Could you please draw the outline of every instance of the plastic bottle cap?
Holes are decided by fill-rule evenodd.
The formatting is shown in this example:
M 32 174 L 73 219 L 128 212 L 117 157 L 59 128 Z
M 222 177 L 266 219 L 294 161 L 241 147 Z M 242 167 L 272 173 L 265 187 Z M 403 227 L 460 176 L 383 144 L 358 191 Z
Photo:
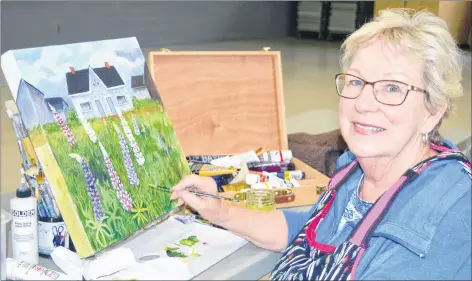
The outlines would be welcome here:
M 289 172 L 291 170 L 295 170 L 295 164 L 293 163 L 289 163 L 287 169 L 288 167 Z
M 28 188 L 23 188 L 21 187 L 16 190 L 16 197 L 21 198 L 27 198 L 32 196 L 32 193 L 30 189 Z

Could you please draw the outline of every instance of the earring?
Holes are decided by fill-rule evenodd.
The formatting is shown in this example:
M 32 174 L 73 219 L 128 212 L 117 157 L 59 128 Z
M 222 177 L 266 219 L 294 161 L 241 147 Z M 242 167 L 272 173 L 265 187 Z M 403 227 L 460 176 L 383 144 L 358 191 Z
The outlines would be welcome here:
M 428 133 L 426 133 L 422 135 L 422 139 L 424 144 L 426 145 L 430 142 L 429 141 Z

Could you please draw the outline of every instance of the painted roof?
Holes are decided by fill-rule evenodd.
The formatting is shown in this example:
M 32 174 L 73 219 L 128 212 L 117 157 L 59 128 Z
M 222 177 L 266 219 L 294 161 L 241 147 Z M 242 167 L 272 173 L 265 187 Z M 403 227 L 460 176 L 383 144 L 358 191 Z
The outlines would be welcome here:
M 85 69 L 77 70 L 73 75 L 71 71 L 66 73 L 66 79 L 68 90 L 69 95 L 72 95 L 89 91 L 89 68 Z M 114 66 L 108 67 L 93 68 L 93 70 L 105 85 L 108 88 L 125 85 L 124 83 Z

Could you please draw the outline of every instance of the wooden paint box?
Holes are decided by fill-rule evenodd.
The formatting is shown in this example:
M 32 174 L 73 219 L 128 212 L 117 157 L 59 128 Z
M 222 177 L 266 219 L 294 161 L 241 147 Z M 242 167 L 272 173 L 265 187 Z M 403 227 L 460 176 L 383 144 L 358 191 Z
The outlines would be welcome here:
M 281 58 L 280 52 L 264 49 L 260 51 L 171 51 L 167 49 L 150 52 L 148 56 L 149 72 L 155 83 L 176 133 L 186 155 L 204 155 L 239 154 L 262 147 L 266 150 L 281 150 L 288 149 L 288 144 L 285 120 L 285 110 Z M 293 202 L 278 204 L 278 208 L 312 205 L 318 199 L 317 185 L 327 185 L 329 178 L 297 159 L 293 159 L 296 169 L 305 171 L 307 179 L 300 181 L 301 187 L 293 189 L 296 197 Z M 233 192 L 224 192 L 223 196 L 234 196 Z

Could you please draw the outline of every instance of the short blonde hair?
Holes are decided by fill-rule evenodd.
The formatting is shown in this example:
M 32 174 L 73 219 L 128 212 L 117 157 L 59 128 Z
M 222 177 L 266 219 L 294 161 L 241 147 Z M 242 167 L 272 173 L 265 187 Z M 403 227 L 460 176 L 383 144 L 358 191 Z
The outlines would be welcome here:
M 425 106 L 433 115 L 446 104 L 447 108 L 443 117 L 449 116 L 453 109 L 453 100 L 461 96 L 463 91 L 461 82 L 462 78 L 463 55 L 455 40 L 450 33 L 446 22 L 439 17 L 427 11 L 417 11 L 401 8 L 399 9 L 387 9 L 380 11 L 379 16 L 365 24 L 349 36 L 342 44 L 341 68 L 345 71 L 352 62 L 357 51 L 373 40 L 379 39 L 394 47 L 399 47 L 418 55 L 424 62 L 423 84 L 429 94 L 425 94 Z M 441 120 L 429 134 L 429 141 L 438 144 L 443 143 L 438 131 Z

